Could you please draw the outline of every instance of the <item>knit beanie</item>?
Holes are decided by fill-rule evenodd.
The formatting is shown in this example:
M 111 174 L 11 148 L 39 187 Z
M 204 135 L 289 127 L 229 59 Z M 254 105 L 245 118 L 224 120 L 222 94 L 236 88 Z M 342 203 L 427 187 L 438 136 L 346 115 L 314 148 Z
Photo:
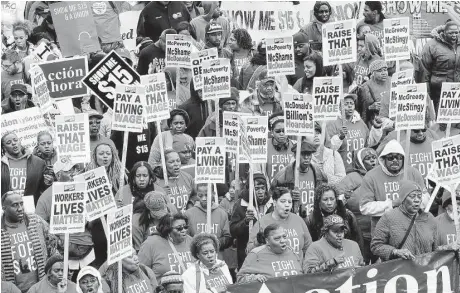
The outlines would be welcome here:
M 227 101 L 234 100 L 238 105 L 239 101 L 239 91 L 235 87 L 231 87 L 231 93 L 230 97 L 226 98 L 223 98 L 219 99 L 219 107 L 222 107 Z
M 380 59 L 379 59 L 372 62 L 369 67 L 369 73 L 373 73 L 375 71 L 379 70 L 383 68 L 388 68 L 387 64 L 384 60 Z
M 183 280 L 182 275 L 174 271 L 170 271 L 163 274 L 163 275 L 160 280 L 160 285 L 164 287 L 170 284 L 183 284 Z
M 276 124 L 280 122 L 284 122 L 284 113 L 282 112 L 277 112 L 279 113 L 274 113 L 270 116 L 268 120 L 269 124 L 269 130 L 272 131 L 276 125 Z
M 45 265 L 45 273 L 49 273 L 48 272 L 52 267 L 55 263 L 60 262 L 64 262 L 64 258 L 59 254 L 54 254 L 56 255 L 52 255 L 47 261 Z
M 416 183 L 412 181 L 408 180 L 403 180 L 399 182 L 400 189 L 399 187 L 399 198 L 401 202 L 405 202 L 404 201 L 409 194 L 414 191 L 417 191 L 422 192 L 422 190 L 420 186 Z
M 308 43 L 308 39 L 307 35 L 301 32 L 298 32 L 293 35 L 293 44 L 295 45 L 297 44 Z

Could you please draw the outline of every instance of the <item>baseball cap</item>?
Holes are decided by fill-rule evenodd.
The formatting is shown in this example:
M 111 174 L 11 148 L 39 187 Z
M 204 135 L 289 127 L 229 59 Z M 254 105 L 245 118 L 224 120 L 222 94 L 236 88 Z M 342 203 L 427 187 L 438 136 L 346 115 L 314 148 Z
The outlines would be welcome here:
M 168 214 L 168 212 L 165 200 L 163 196 L 159 192 L 151 191 L 145 195 L 144 200 L 146 207 L 150 210 L 150 214 L 157 219 L 159 219 L 167 214 Z
M 206 34 L 210 34 L 218 32 L 222 32 L 223 30 L 222 26 L 216 22 L 211 22 L 207 24 L 205 30 Z
M 13 93 L 15 91 L 20 91 L 25 94 L 27 94 L 27 89 L 26 85 L 22 84 L 13 84 L 11 87 L 10 93 Z
M 313 153 L 317 151 L 317 146 L 308 141 L 303 141 L 301 144 L 300 151 L 302 152 L 306 152 Z M 297 145 L 294 145 L 291 149 L 291 151 L 295 153 L 297 149 Z
M 97 110 L 91 109 L 91 110 L 87 112 L 88 116 L 88 118 L 90 118 L 94 117 L 100 119 L 104 118 L 102 117 L 104 116 L 100 114 Z
M 264 82 L 272 81 L 275 82 L 275 78 L 274 76 L 270 76 L 268 75 L 268 71 L 267 69 L 263 69 L 259 75 L 258 78 L 259 81 Z
M 323 229 L 328 230 L 332 227 L 340 227 L 344 228 L 348 227 L 346 226 L 344 221 L 343 218 L 335 214 L 331 215 L 330 215 L 324 218 Z

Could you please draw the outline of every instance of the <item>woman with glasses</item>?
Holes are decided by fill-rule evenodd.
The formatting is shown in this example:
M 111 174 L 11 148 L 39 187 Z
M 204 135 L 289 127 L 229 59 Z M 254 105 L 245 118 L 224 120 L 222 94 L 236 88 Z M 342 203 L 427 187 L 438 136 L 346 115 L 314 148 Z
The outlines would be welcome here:
M 169 271 L 175 271 L 181 274 L 194 262 L 191 254 L 190 247 L 192 239 L 187 233 L 188 227 L 188 218 L 179 212 L 173 215 L 167 214 L 161 218 L 156 228 L 157 233 L 148 238 L 141 246 L 138 255 L 140 262 L 153 270 L 159 283 L 162 276 Z

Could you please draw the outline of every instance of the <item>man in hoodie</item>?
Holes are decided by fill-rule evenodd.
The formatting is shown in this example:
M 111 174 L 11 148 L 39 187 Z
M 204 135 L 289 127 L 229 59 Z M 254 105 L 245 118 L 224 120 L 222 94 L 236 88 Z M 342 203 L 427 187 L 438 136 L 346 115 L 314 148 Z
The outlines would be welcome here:
M 317 150 L 317 146 L 309 141 L 302 141 L 300 149 L 300 159 L 298 167 L 299 169 L 299 186 L 295 186 L 295 175 L 296 161 L 293 162 L 279 172 L 273 179 L 271 183 L 271 189 L 278 187 L 285 187 L 291 190 L 293 201 L 300 202 L 300 211 L 293 205 L 295 214 L 299 212 L 302 217 L 306 217 L 313 211 L 314 197 L 314 191 L 317 186 L 328 183 L 327 176 L 320 169 L 320 168 L 311 162 L 312 156 Z M 295 144 L 291 149 L 295 157 L 296 155 L 297 147 Z
M 305 76 L 304 67 L 304 62 L 303 60 L 307 55 L 309 51 L 308 41 L 308 37 L 305 33 L 299 32 L 293 35 L 294 53 L 295 53 L 294 57 L 295 63 L 295 75 L 287 75 L 288 83 L 293 86 L 297 81 Z
M 240 199 L 235 203 L 231 217 L 230 224 L 230 230 L 231 234 L 236 240 L 237 247 L 238 269 L 240 269 L 246 257 L 246 249 L 249 238 L 249 224 L 252 220 L 254 223 L 263 216 L 273 211 L 273 201 L 269 192 L 268 191 L 267 179 L 262 173 L 256 173 L 253 175 L 254 183 L 254 196 L 253 209 L 248 209 L 249 203 L 249 186 L 242 190 Z
M 301 28 L 300 32 L 306 35 L 307 39 L 307 42 L 312 49 L 318 51 L 322 51 L 322 25 L 328 23 L 330 19 L 332 13 L 332 9 L 330 4 L 326 1 L 317 1 L 314 6 L 313 11 L 314 16 L 313 21 Z
M 404 178 L 404 172 L 407 172 L 407 180 L 413 181 L 422 187 L 424 199 L 421 205 L 424 205 L 429 198 L 422 175 L 418 170 L 411 166 L 404 166 L 405 151 L 398 141 L 392 140 L 385 147 L 379 157 L 379 165 L 365 175 L 360 190 L 361 199 L 359 204 L 361 213 L 372 217 L 371 230 L 371 235 L 373 235 L 374 228 L 381 216 L 401 204 L 399 197 L 399 182 Z
M 77 277 L 77 293 L 102 293 L 111 292 L 109 287 L 105 280 L 102 279 L 100 274 L 98 270 L 90 266 L 85 266 L 79 273 Z
M 202 90 L 195 91 L 193 79 L 190 85 L 190 92 L 191 96 L 189 100 L 178 106 L 178 108 L 186 111 L 190 119 L 189 124 L 184 132 L 189 135 L 194 139 L 198 136 L 198 134 L 205 124 L 206 120 L 209 115 L 209 111 L 207 102 L 202 100 Z
M 197 197 L 200 201 L 195 206 L 185 211 L 185 215 L 189 218 L 189 235 L 193 237 L 197 234 L 207 231 L 207 194 L 208 184 L 197 184 L 195 188 Z M 212 227 L 210 227 L 210 233 L 215 235 L 219 240 L 219 258 L 223 260 L 223 251 L 231 245 L 231 239 L 228 216 L 227 212 L 218 205 L 218 203 L 214 202 L 214 196 L 212 197 L 211 218 Z
M 171 28 L 168 28 L 163 31 L 158 39 L 153 43 L 142 49 L 140 53 L 138 62 L 137 71 L 140 75 L 147 75 L 147 74 L 164 72 L 166 65 L 165 61 L 166 41 L 166 34 L 177 34 L 177 31 Z M 149 65 L 153 70 L 149 71 Z M 156 3 L 155 2 L 150 3 Z
M 361 26 L 368 26 L 370 29 L 370 33 L 376 36 L 379 40 L 383 46 L 383 20 L 386 18 L 382 11 L 383 9 L 382 3 L 379 1 L 366 1 L 365 4 L 363 13 L 364 19 L 358 22 L 357 27 L 359 31 Z
M 197 38 L 197 41 L 207 43 L 206 36 L 208 32 L 207 27 L 211 22 L 218 24 L 221 28 L 221 40 L 220 44 L 215 47 L 223 48 L 227 46 L 228 39 L 231 33 L 229 21 L 224 17 L 222 17 L 218 1 L 203 1 L 202 6 L 204 10 L 204 14 L 197 17 L 193 19 L 190 23 L 195 30 Z

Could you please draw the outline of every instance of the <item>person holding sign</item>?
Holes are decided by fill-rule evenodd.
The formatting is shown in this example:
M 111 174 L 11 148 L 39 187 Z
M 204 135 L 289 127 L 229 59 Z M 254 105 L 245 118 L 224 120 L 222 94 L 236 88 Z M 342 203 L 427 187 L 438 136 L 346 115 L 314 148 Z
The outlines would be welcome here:
M 64 259 L 61 255 L 57 254 L 50 257 L 47 261 L 45 267 L 46 276 L 39 282 L 34 285 L 29 289 L 28 293 L 40 293 L 44 292 L 53 293 L 77 293 L 76 284 L 70 281 L 63 278 Z
M 102 135 L 100 130 L 102 119 L 105 117 L 95 110 L 92 110 L 88 112 L 88 117 L 90 136 L 90 151 L 93 152 L 96 146 L 100 143 L 105 143 L 110 144 L 115 150 L 116 148 L 114 142 L 110 139 Z
M 149 45 L 141 50 L 138 63 L 137 71 L 140 75 L 144 75 L 162 72 L 164 72 L 165 66 L 166 35 L 171 34 L 177 34 L 177 30 L 170 28 L 166 28 L 161 34 L 158 40 L 154 43 Z

